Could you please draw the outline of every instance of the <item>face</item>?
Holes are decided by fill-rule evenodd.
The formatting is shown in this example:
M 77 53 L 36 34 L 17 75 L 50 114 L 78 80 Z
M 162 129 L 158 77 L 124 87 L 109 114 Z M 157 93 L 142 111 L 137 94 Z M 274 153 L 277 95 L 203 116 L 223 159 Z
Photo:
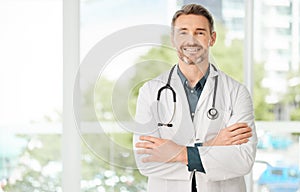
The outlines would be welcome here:
M 210 32 L 209 21 L 203 16 L 190 14 L 188 15 L 181 15 L 176 19 L 172 39 L 173 44 L 177 51 L 180 60 L 187 64 L 199 64 L 203 62 L 208 62 L 209 52 L 209 47 L 215 43 L 216 36 L 215 32 Z

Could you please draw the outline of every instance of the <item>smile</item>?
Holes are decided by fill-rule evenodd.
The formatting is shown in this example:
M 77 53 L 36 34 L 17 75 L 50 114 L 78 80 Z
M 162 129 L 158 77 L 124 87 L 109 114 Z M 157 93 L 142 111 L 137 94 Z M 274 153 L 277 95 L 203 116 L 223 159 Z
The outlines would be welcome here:
M 196 53 L 202 49 L 199 47 L 183 47 L 183 50 L 191 53 Z

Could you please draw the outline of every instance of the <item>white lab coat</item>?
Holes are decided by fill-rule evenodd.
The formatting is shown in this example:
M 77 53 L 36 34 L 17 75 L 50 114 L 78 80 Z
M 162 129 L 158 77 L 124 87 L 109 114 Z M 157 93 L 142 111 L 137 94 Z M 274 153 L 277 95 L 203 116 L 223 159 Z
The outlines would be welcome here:
M 158 127 L 156 123 L 160 122 L 157 112 L 157 91 L 166 84 L 169 73 L 169 71 L 148 82 L 140 89 L 137 105 L 136 116 L 136 120 L 139 124 L 136 128 L 133 140 L 133 144 L 139 141 L 138 137 L 141 135 L 151 135 L 157 137 L 173 140 L 177 144 L 188 146 L 194 146 L 194 143 L 204 143 L 217 135 L 220 129 L 227 127 L 238 122 L 246 122 L 252 129 L 252 136 L 249 142 L 241 145 L 206 147 L 198 147 L 203 166 L 206 173 L 196 172 L 197 187 L 199 192 L 242 192 L 246 191 L 244 177 L 251 169 L 255 159 L 257 140 L 254 121 L 254 116 L 252 100 L 246 88 L 242 85 L 219 70 L 217 72 L 210 64 L 210 73 L 203 91 L 198 102 L 195 113 L 194 121 L 191 120 L 189 107 L 184 88 L 175 68 L 171 80 L 171 84 L 177 95 L 176 112 L 173 122 L 173 127 Z M 142 163 L 140 159 L 147 155 L 140 155 L 135 153 L 136 162 L 139 169 L 142 174 L 148 177 L 148 192 L 190 192 L 192 173 L 188 171 L 188 167 L 181 163 Z M 173 110 L 173 103 L 171 91 L 163 91 L 161 97 L 159 107 L 161 121 L 165 122 L 170 120 Z M 218 75 L 218 83 L 215 104 L 220 116 L 215 120 L 210 120 L 207 116 L 207 111 L 212 107 L 215 78 Z

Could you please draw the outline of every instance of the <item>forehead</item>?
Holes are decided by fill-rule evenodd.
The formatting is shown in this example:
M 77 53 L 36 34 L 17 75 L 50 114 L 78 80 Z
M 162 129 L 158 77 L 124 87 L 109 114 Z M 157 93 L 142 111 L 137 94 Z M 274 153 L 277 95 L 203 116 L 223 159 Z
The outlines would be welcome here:
M 174 27 L 179 29 L 182 28 L 194 29 L 201 28 L 209 30 L 209 23 L 207 18 L 201 15 L 197 15 L 191 14 L 185 15 L 183 14 L 178 17 L 175 22 Z

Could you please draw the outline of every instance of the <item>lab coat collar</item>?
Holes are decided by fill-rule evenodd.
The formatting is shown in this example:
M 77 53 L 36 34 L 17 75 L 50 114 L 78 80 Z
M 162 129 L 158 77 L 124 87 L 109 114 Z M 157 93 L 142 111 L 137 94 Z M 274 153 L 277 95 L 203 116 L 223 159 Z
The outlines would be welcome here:
M 209 65 L 210 68 L 210 72 L 207 79 L 206 84 L 198 102 L 198 106 L 202 96 L 203 99 L 202 100 L 207 97 L 209 93 L 213 90 L 214 86 L 215 77 L 219 75 L 217 67 L 212 64 Z M 181 80 L 177 72 L 178 68 L 178 63 L 175 67 L 173 74 L 171 78 L 171 86 L 173 86 L 177 87 L 178 91 L 180 92 L 180 96 L 183 98 L 186 97 L 186 96 L 183 85 L 182 86 Z M 187 107 L 188 105 L 188 103 L 187 99 L 183 99 L 186 101 Z
M 218 72 L 218 70 L 216 66 L 212 64 L 210 64 L 209 68 L 210 66 L 210 72 L 209 77 L 214 77 L 219 75 Z
M 220 74 L 218 74 L 218 69 L 215 65 L 210 63 L 209 66 L 210 69 L 208 70 L 210 70 L 208 78 L 209 77 L 214 77 Z M 171 78 L 172 79 L 181 80 L 178 74 L 177 73 L 178 68 L 178 64 L 176 64 L 173 74 Z

